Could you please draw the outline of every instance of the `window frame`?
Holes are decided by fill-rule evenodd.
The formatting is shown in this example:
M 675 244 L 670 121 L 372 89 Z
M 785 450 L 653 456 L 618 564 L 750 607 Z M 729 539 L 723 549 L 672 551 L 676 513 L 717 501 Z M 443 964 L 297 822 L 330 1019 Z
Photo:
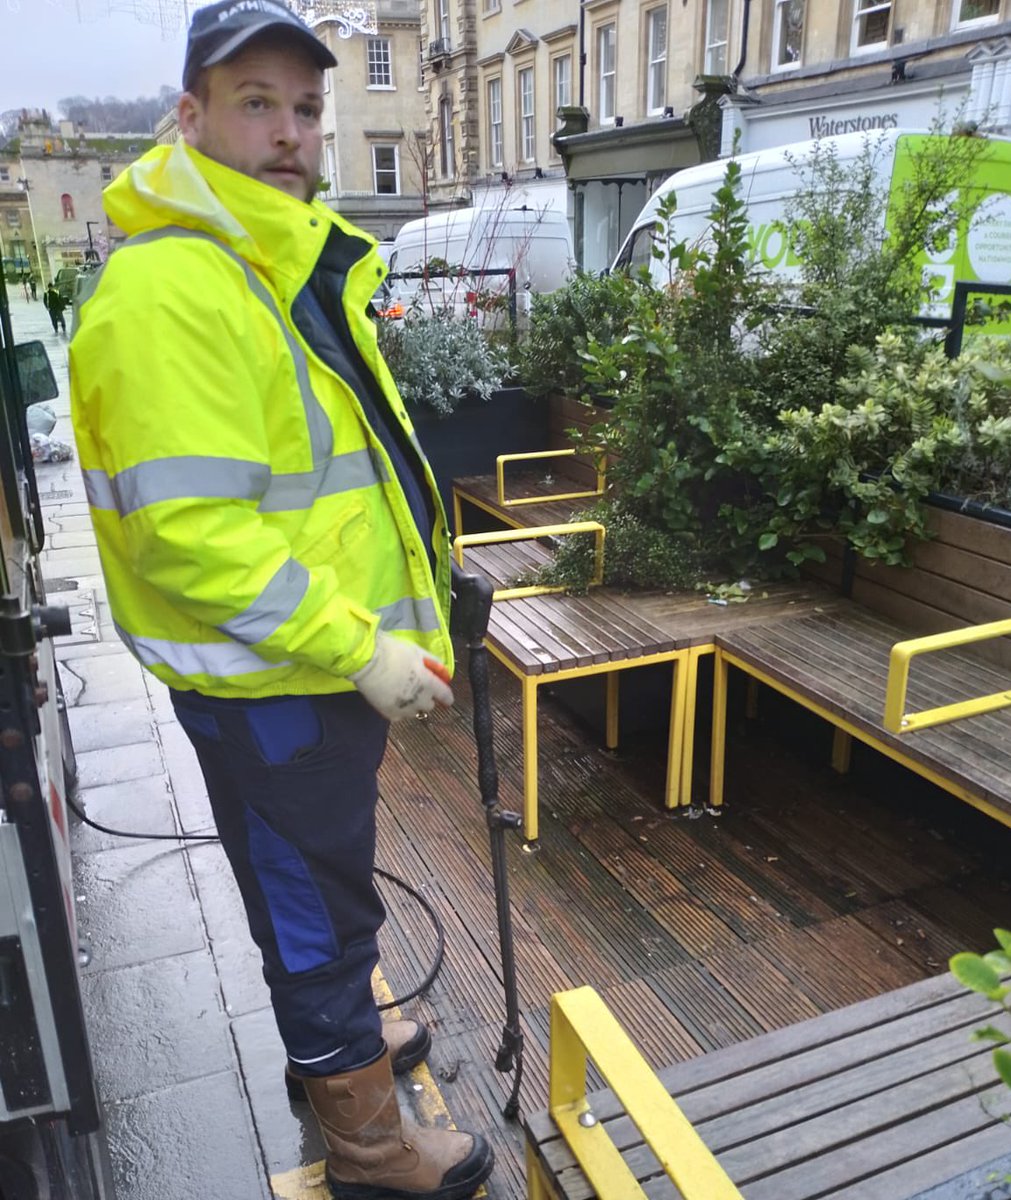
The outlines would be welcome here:
M 778 56 L 783 40 L 787 11 L 794 0 L 774 0 L 773 26 L 770 69 L 773 74 L 798 69 L 803 65 L 803 33 L 807 15 L 807 0 L 801 0 L 803 7 L 803 16 L 801 26 L 801 45 L 798 57 L 795 61 L 785 62 L 778 62 Z
M 366 37 L 366 68 L 367 90 L 376 90 L 391 91 L 396 90 L 393 69 L 392 39 L 381 35 Z M 385 46 L 386 61 L 385 65 L 388 82 L 377 82 L 373 80 L 374 67 L 383 65 L 377 61 L 373 61 L 373 47 L 377 45 Z
M 595 34 L 597 69 L 596 74 L 598 123 L 602 126 L 614 124 L 616 112 L 617 21 L 611 20 L 596 27 Z M 605 71 L 605 40 L 609 34 L 611 62 L 609 71 Z M 610 113 L 605 113 L 605 94 L 609 90 Z
M 399 145 L 394 142 L 374 142 L 369 145 L 372 163 L 373 189 L 375 196 L 401 196 L 402 190 L 399 151 Z M 377 151 L 393 151 L 393 165 L 392 172 L 394 179 L 395 191 L 379 191 L 379 178 L 380 168 L 377 162 Z M 389 168 L 382 168 L 384 174 L 390 174 Z
M 10 167 L 6 165 L 0 166 L 0 182 L 8 183 L 11 182 Z
M 435 0 L 436 8 L 437 24 L 439 31 L 439 38 L 442 40 L 447 51 L 451 48 L 450 25 L 450 17 L 449 0 Z
M 332 197 L 336 198 L 338 193 L 336 147 L 334 137 L 327 137 L 324 142 L 324 172 L 330 186 L 329 190 Z
M 105 164 L 100 165 L 100 181 L 104 184 L 113 182 L 113 169 L 111 165 Z
M 964 4 L 972 0 L 952 0 L 951 30 L 974 29 L 1001 21 L 1001 2 L 997 0 L 997 7 L 996 12 L 979 17 L 966 18 L 961 16 L 961 10 Z
M 442 179 L 450 180 L 456 178 L 455 141 L 453 127 L 453 103 L 450 96 L 442 96 L 439 102 L 438 110 L 439 132 L 440 162 L 440 175 Z
M 863 7 L 864 0 L 853 0 L 853 7 L 850 46 L 851 56 L 873 53 L 886 48 L 891 44 L 892 18 L 894 7 L 894 0 L 872 0 Z M 859 43 L 859 32 L 861 19 L 882 11 L 887 14 L 885 39 L 876 41 Z
M 707 0 L 705 12 L 705 24 L 703 74 L 707 75 L 724 76 L 729 73 L 729 36 L 731 9 L 730 0 Z M 722 40 L 713 37 L 713 15 L 714 3 L 720 3 L 723 7 L 724 15 Z M 716 51 L 722 52 L 723 70 L 716 70 L 713 66 L 713 56 Z
M 15 229 L 20 230 L 22 227 L 22 223 L 20 210 L 16 208 L 10 208 L 5 210 L 6 214 L 6 224 L 8 229 Z
M 520 162 L 527 164 L 536 162 L 536 83 L 534 66 L 532 64 L 516 68 L 516 78 L 517 116 L 518 120 L 517 157 Z M 529 97 L 529 111 L 526 107 L 526 102 Z M 529 90 L 524 86 L 529 80 Z
M 551 84 L 556 120 L 556 126 L 560 128 L 563 123 L 561 119 L 557 117 L 557 108 L 572 106 L 572 62 L 573 56 L 571 50 L 555 55 L 551 60 Z M 567 65 L 567 77 L 564 81 L 566 96 L 567 98 L 563 101 L 559 93 L 560 89 L 560 68 L 563 63 Z
M 501 12 L 502 8 L 501 0 L 482 0 L 482 15 L 487 16 Z
M 502 76 L 496 75 L 486 79 L 485 95 L 488 122 L 488 154 L 489 168 L 500 170 L 504 168 L 504 118 Z M 493 88 L 497 93 L 497 98 L 493 98 Z
M 667 51 L 669 36 L 668 4 L 661 4 L 645 11 L 645 111 L 648 116 L 661 115 L 666 106 L 667 94 Z M 658 57 L 654 57 L 654 40 L 653 33 L 656 19 L 662 15 L 663 19 L 663 35 L 662 54 Z M 654 104 L 654 85 L 658 79 L 660 87 L 660 100 Z

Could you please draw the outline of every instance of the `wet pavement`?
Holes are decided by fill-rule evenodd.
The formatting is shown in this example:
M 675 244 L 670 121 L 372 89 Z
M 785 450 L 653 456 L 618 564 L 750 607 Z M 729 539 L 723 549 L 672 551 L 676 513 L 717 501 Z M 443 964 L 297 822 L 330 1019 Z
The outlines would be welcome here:
M 118 1200 L 258 1200 L 322 1200 L 329 1194 L 322 1182 L 322 1144 L 311 1117 L 288 1102 L 282 1079 L 284 1056 L 237 891 L 218 844 L 154 839 L 179 832 L 212 833 L 211 816 L 197 762 L 168 702 L 167 689 L 144 671 L 122 647 L 112 626 L 77 460 L 36 466 L 47 536 L 42 561 L 49 602 L 71 607 L 74 634 L 55 642 L 79 768 L 78 801 L 93 822 L 137 835 L 130 839 L 75 823 L 75 885 L 80 933 L 87 955 L 82 987 L 99 1092 L 105 1109 Z M 53 334 L 43 304 L 11 297 L 12 320 L 17 341 L 40 338 L 47 348 L 60 386 L 54 437 L 71 443 L 66 337 Z M 422 1066 L 401 1084 L 403 1102 L 417 1111 L 446 1115 L 433 1077 Z

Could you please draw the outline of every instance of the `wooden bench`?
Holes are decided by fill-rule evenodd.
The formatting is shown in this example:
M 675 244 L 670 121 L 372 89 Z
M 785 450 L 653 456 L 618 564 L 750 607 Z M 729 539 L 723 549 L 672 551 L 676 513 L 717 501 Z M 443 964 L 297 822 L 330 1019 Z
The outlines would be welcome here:
M 453 481 L 453 527 L 457 534 L 465 531 L 464 505 L 469 504 L 489 515 L 505 526 L 516 528 L 563 524 L 590 506 L 603 494 L 604 476 L 599 470 L 588 483 L 585 474 L 588 467 L 572 448 L 560 448 L 533 453 L 500 455 L 496 458 L 496 476 L 461 477 Z M 534 462 L 539 464 L 537 469 L 531 469 Z
M 910 638 L 910 630 L 849 602 L 781 627 L 773 623 L 717 632 L 714 666 L 714 703 L 710 802 L 723 803 L 728 671 L 733 666 L 823 717 L 837 728 L 832 761 L 839 771 L 847 768 L 851 738 L 856 738 L 1002 822 L 1011 826 L 1011 708 L 904 733 L 901 715 L 890 731 L 884 721 L 890 657 L 894 646 Z M 990 694 L 997 703 L 1011 704 L 1011 669 L 983 660 L 968 648 L 954 648 L 913 662 L 906 705 L 913 712 L 959 703 L 970 712 L 972 698 Z
M 651 1200 L 719 1200 L 740 1195 L 749 1200 L 906 1200 L 1009 1154 L 1011 1137 L 999 1114 L 1011 1109 L 1011 1094 L 997 1079 L 988 1044 L 972 1040 L 972 1029 L 989 1022 L 994 1004 L 963 989 L 950 975 L 931 979 L 664 1069 L 658 1076 L 663 1095 L 653 1091 L 638 1055 L 624 1051 L 626 1037 L 589 988 L 555 997 L 552 1010 L 551 1107 L 525 1119 L 530 1200 L 606 1200 L 645 1195 Z M 597 1064 L 611 1088 L 585 1093 L 585 1058 Z M 711 1154 L 733 1184 L 711 1172 Z
M 534 843 L 538 836 L 538 696 L 541 686 L 597 675 L 605 676 L 605 743 L 614 750 L 619 742 L 618 685 L 620 671 L 668 662 L 673 667 L 665 804 L 670 809 L 691 803 L 697 683 L 700 658 L 714 652 L 717 633 L 767 621 L 792 620 L 838 602 L 828 590 L 808 582 L 772 588 L 742 604 L 712 605 L 703 594 L 623 593 L 611 588 L 594 588 L 584 596 L 553 594 L 506 600 L 493 605 L 487 637 L 489 651 L 521 682 L 524 766 L 524 838 Z M 530 541 L 469 547 L 465 565 L 486 575 L 496 588 L 505 588 L 549 559 L 551 552 L 532 531 Z

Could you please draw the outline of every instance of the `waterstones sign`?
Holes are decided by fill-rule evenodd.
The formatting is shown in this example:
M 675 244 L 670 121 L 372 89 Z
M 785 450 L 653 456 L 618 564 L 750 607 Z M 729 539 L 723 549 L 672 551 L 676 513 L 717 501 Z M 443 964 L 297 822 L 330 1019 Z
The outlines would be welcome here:
M 840 118 L 830 117 L 823 114 L 816 114 L 808 117 L 811 139 L 850 133 L 876 132 L 894 129 L 899 126 L 899 115 L 896 111 L 889 113 L 873 113 L 859 116 Z

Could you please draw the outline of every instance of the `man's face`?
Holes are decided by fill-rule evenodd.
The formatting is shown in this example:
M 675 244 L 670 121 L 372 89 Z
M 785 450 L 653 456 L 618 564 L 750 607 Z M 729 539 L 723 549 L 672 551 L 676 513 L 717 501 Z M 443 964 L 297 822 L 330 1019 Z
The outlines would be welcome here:
M 323 74 L 307 52 L 298 44 L 272 38 L 255 40 L 229 61 L 208 68 L 204 74 L 205 86 L 199 89 L 201 94 L 184 93 L 179 104 L 179 125 L 187 144 L 216 161 L 306 201 L 313 197 L 318 177 L 322 142 Z

